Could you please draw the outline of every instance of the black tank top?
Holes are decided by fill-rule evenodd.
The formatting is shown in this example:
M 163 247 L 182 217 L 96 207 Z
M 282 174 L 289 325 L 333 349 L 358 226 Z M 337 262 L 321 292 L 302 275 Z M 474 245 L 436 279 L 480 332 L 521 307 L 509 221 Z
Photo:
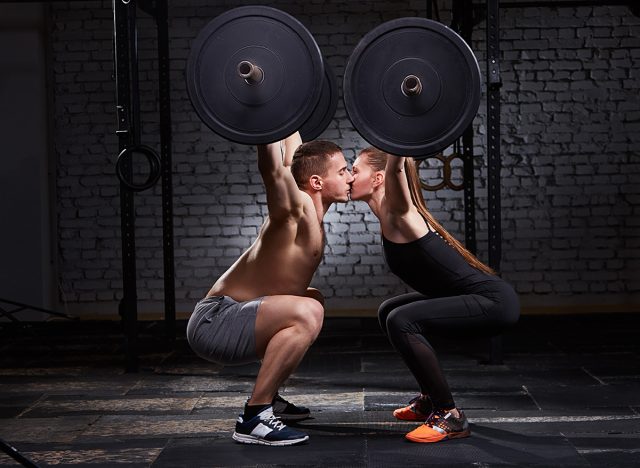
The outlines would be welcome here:
M 431 231 L 423 237 L 408 243 L 394 243 L 383 237 L 383 248 L 385 259 L 391 271 L 409 286 L 422 294 L 433 297 L 477 293 L 485 289 L 488 283 L 501 280 L 497 277 L 483 272 L 471 266 L 453 247 L 448 244 L 435 232 Z

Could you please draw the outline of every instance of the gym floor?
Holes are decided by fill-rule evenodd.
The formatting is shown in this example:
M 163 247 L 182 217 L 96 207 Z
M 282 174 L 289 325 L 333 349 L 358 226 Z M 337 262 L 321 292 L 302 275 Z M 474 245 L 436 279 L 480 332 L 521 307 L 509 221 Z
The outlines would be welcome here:
M 416 385 L 380 331 L 375 319 L 328 318 L 319 338 L 282 394 L 287 400 L 312 408 L 313 418 L 297 424 L 312 437 L 305 446 L 270 447 L 239 445 L 230 438 L 236 416 L 251 389 L 257 365 L 220 369 L 192 354 L 183 336 L 185 322 L 178 322 L 178 338 L 172 351 L 161 341 L 162 323 L 145 321 L 141 335 L 141 367 L 138 373 L 123 373 L 122 336 L 117 322 L 50 322 L 22 329 L 4 324 L 0 331 L 0 437 L 39 466 L 151 466 L 155 467 L 318 466 L 380 467 L 441 465 L 451 466 L 640 466 L 640 314 L 526 316 L 503 337 L 505 358 L 502 365 L 487 365 L 487 340 L 456 342 L 432 338 L 459 407 L 464 409 L 471 423 L 472 437 L 429 445 L 408 443 L 402 436 L 417 425 L 393 420 L 390 411 L 416 395 Z M 13 459 L 0 453 L 0 466 L 18 466 Z

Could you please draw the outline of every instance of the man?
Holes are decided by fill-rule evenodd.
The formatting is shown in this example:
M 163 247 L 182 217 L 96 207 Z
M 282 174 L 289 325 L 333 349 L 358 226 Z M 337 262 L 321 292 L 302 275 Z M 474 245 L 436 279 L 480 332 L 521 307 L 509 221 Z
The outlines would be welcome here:
M 309 410 L 288 403 L 277 394 L 279 388 L 294 371 L 320 331 L 323 320 L 323 298 L 319 291 L 308 286 L 322 258 L 324 243 L 323 217 L 333 202 L 347 202 L 353 177 L 347 169 L 347 163 L 339 147 L 327 141 L 315 141 L 303 144 L 297 132 L 282 142 L 258 146 L 258 166 L 266 189 L 268 216 L 255 241 L 215 283 L 205 298 L 198 303 L 189 321 L 187 335 L 191 347 L 201 357 L 225 365 L 241 364 L 262 360 L 253 391 L 237 421 L 233 439 L 242 443 L 273 445 L 293 445 L 308 440 L 308 435 L 286 426 L 281 420 L 303 419 L 309 416 Z

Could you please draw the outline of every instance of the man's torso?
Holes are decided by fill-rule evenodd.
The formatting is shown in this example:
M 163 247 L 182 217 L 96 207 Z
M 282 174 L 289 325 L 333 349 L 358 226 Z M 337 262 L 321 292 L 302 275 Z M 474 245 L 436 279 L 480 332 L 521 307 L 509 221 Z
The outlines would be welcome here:
M 304 295 L 322 258 L 324 246 L 324 234 L 311 198 L 304 193 L 304 208 L 302 217 L 296 220 L 292 218 L 285 221 L 274 221 L 268 218 L 263 225 L 256 240 L 228 270 L 218 279 L 209 292 L 208 296 L 219 295 L 227 295 L 240 302 L 263 296 L 276 295 Z

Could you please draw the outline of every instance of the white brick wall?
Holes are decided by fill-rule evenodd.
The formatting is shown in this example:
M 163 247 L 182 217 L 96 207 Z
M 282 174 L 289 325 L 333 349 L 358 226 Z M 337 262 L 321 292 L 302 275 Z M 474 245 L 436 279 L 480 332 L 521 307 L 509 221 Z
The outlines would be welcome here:
M 622 303 L 636 300 L 640 294 L 640 76 L 640 20 L 623 7 L 509 9 L 501 11 L 503 198 L 503 276 L 516 287 L 524 303 Z M 200 0 L 170 1 L 176 279 L 177 309 L 186 311 L 255 238 L 265 212 L 265 195 L 256 167 L 254 149 L 223 140 L 211 132 L 196 115 L 185 91 L 184 70 L 191 41 L 210 18 L 234 6 L 258 3 L 269 4 L 293 14 L 310 29 L 341 83 L 346 62 L 357 41 L 374 26 L 392 18 L 426 14 L 424 1 L 397 1 L 215 2 Z M 55 147 L 58 158 L 58 212 L 60 281 L 66 300 L 88 311 L 99 308 L 115 311 L 114 302 L 121 297 L 121 276 L 118 179 L 113 175 L 116 152 L 111 1 L 51 3 L 55 106 Z M 370 307 L 406 288 L 386 270 L 380 248 L 378 223 L 363 203 L 339 204 L 326 215 L 327 254 L 312 284 L 323 291 L 331 308 Z M 137 219 L 138 296 L 144 308 L 162 310 L 162 245 L 160 186 L 135 196 Z M 144 143 L 158 148 L 157 71 L 154 24 L 144 13 L 139 14 L 139 44 Z M 476 182 L 479 256 L 486 260 L 486 221 L 485 110 L 483 101 L 476 122 Z M 464 239 L 462 193 L 445 190 L 426 196 L 432 211 L 452 233 Z M 355 133 L 341 103 L 334 120 L 322 137 L 338 142 L 350 161 L 366 143 Z M 475 28 L 473 47 L 484 73 L 484 25 L 483 21 Z M 446 2 L 439 2 L 444 23 L 451 21 Z M 434 163 L 422 173 L 428 178 L 439 172 Z

